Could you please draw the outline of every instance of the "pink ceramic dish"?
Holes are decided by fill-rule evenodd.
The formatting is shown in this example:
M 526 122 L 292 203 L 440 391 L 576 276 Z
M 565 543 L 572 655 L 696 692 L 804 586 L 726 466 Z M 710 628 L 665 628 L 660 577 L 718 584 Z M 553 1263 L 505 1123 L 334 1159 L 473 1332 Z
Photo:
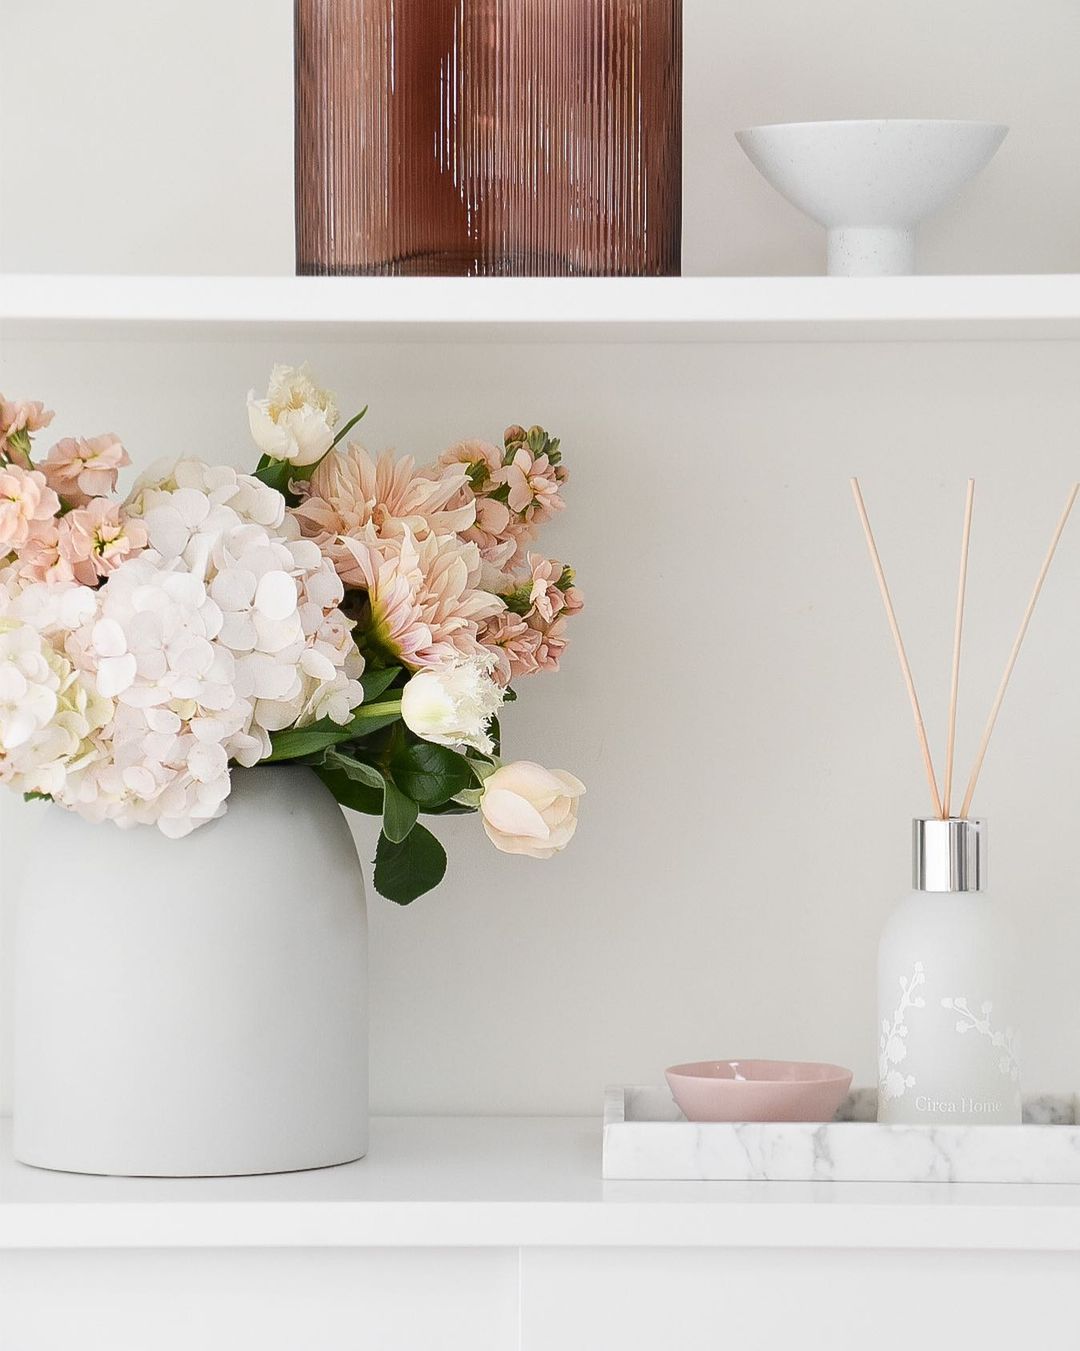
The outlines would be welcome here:
M 670 1067 L 664 1072 L 675 1101 L 689 1120 L 699 1122 L 817 1122 L 831 1120 L 849 1091 L 853 1072 L 841 1067 L 824 1063 L 759 1060 L 698 1062 Z

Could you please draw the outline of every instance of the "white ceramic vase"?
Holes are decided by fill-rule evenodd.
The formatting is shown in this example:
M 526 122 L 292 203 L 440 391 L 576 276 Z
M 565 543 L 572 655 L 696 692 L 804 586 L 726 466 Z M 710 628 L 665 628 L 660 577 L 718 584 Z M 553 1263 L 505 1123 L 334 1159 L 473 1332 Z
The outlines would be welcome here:
M 367 1149 L 367 937 L 363 882 L 351 835 L 336 801 L 312 772 L 297 766 L 235 771 L 227 814 L 178 842 L 147 826 L 122 832 L 50 806 L 26 807 L 30 839 L 17 892 L 15 1000 L 15 1157 L 24 1163 L 67 1171 L 120 1175 L 203 1176 L 291 1171 L 341 1163 L 361 1157 Z

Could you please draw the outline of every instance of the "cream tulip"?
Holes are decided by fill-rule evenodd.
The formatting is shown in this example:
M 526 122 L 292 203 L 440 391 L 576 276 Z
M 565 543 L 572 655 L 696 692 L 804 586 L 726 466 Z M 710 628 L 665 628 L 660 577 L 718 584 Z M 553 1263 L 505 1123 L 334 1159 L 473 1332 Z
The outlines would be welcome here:
M 253 390 L 247 398 L 250 430 L 258 448 L 272 460 L 283 460 L 299 467 L 316 464 L 331 447 L 338 414 L 332 395 L 315 384 L 307 364 L 298 368 L 275 366 L 272 372 L 267 397 L 257 400 Z
M 504 692 L 490 676 L 491 660 L 473 657 L 464 659 L 442 668 L 420 671 L 412 676 L 402 691 L 401 712 L 404 722 L 417 736 L 435 743 L 451 747 L 467 745 L 487 755 L 494 747 L 487 729 L 503 700 Z

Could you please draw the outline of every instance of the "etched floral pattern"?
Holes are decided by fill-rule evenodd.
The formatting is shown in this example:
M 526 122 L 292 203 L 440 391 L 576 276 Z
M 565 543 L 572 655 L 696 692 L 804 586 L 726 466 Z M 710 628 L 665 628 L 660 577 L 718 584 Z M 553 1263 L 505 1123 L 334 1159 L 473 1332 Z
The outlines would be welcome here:
M 946 996 L 941 999 L 941 1006 L 957 1015 L 955 1029 L 959 1035 L 973 1030 L 988 1039 L 996 1052 L 999 1072 L 1014 1083 L 1018 1083 L 1020 1078 L 1018 1036 L 1015 1030 L 1009 1025 L 1000 1031 L 995 1029 L 991 1021 L 993 1002 L 988 1000 L 982 1003 L 977 1013 L 970 1008 L 965 996 Z
M 884 1100 L 893 1100 L 903 1097 L 907 1091 L 915 1086 L 915 1077 L 900 1068 L 908 1053 L 907 1043 L 908 1029 L 906 1020 L 909 1008 L 925 1008 L 925 998 L 916 992 L 924 985 L 926 980 L 923 963 L 915 962 L 912 977 L 900 976 L 899 981 L 901 996 L 891 1020 L 883 1018 L 879 1046 L 879 1095 Z

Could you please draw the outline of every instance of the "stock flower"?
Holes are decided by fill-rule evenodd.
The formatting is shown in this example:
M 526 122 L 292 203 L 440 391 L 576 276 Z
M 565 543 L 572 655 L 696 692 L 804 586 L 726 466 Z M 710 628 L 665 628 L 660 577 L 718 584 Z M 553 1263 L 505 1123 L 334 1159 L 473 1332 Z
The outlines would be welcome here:
M 5 553 L 20 549 L 38 524 L 51 520 L 61 508 L 57 494 L 46 484 L 45 476 L 37 470 L 29 470 L 13 464 L 0 466 L 0 549 Z
M 453 444 L 438 457 L 437 466 L 444 467 L 465 466 L 470 481 L 477 491 L 491 481 L 502 467 L 502 453 L 498 447 L 491 443 L 478 439 L 469 439 Z
M 572 588 L 572 573 L 559 561 L 545 558 L 541 555 L 529 553 L 530 577 L 526 583 L 527 591 L 528 616 L 535 616 L 544 624 L 551 624 L 557 615 L 565 609 L 573 611 L 581 608 L 582 603 L 579 594 Z
M 507 503 L 511 511 L 519 514 L 527 524 L 539 524 L 564 507 L 566 502 L 559 496 L 560 485 L 563 480 L 547 454 L 535 455 L 526 443 L 517 447 L 510 462 L 499 471 L 499 480 L 508 486 Z
M 60 559 L 68 564 L 75 579 L 85 585 L 94 586 L 124 561 L 142 551 L 148 543 L 147 530 L 142 520 L 123 518 L 119 504 L 103 497 L 95 497 L 84 507 L 75 510 L 60 518 L 57 524 L 57 551 Z
M 24 583 L 45 582 L 75 582 L 75 575 L 71 562 L 60 554 L 60 522 L 62 518 L 55 517 L 34 522 L 25 542 L 18 551 L 17 560 L 13 566 L 15 575 Z
M 538 639 L 535 651 L 536 671 L 558 671 L 561 658 L 565 651 L 567 644 L 565 628 L 565 617 L 560 616 L 550 625 L 541 625 L 536 629 Z
M 54 417 L 53 411 L 46 409 L 41 401 L 9 400 L 0 395 L 0 456 L 8 456 L 26 468 L 30 467 L 29 455 L 30 435 L 49 425 Z
M 530 572 L 523 580 L 504 576 L 497 592 L 506 600 L 507 611 L 488 620 L 480 634 L 481 642 L 495 654 L 498 664 L 497 678 L 504 682 L 544 670 L 557 670 L 567 644 L 566 618 L 583 608 L 582 596 L 574 585 L 574 571 L 557 560 L 530 553 L 528 557 Z
M 479 549 L 482 560 L 497 573 L 512 565 L 517 556 L 524 537 L 505 502 L 489 497 L 477 497 L 475 501 L 475 523 L 462 533 L 463 538 L 475 543 Z
M 315 384 L 307 363 L 298 368 L 278 364 L 273 368 L 266 398 L 256 399 L 254 389 L 248 395 L 248 410 L 250 430 L 257 447 L 272 460 L 286 461 L 298 467 L 314 464 L 329 450 L 333 440 L 333 430 L 338 420 L 338 411 L 332 395 Z
M 480 641 L 496 662 L 493 674 L 498 683 L 505 686 L 512 680 L 535 672 L 538 668 L 536 654 L 540 641 L 540 632 L 529 626 L 523 617 L 505 609 L 486 620 L 480 631 Z
M 437 462 L 436 469 L 464 467 L 467 476 L 453 505 L 464 506 L 470 502 L 474 504 L 475 521 L 466 528 L 458 530 L 462 537 L 476 544 L 484 562 L 497 571 L 502 571 L 516 558 L 523 538 L 530 533 L 502 499 L 507 491 L 501 480 L 503 464 L 502 452 L 493 444 L 479 440 L 467 440 L 455 444 L 442 453 Z
M 480 623 L 505 608 L 502 599 L 477 588 L 482 567 L 477 548 L 453 535 L 429 535 L 419 541 L 407 530 L 399 537 L 379 540 L 370 526 L 362 538 L 343 537 L 347 560 L 337 568 L 346 586 L 366 591 L 368 612 L 363 643 L 381 656 L 413 669 L 442 666 L 460 657 L 483 656 L 478 636 Z
M 467 482 L 464 466 L 449 466 L 434 478 L 416 471 L 412 457 L 396 458 L 388 451 L 375 460 L 363 447 L 351 444 L 328 455 L 318 466 L 309 483 L 300 487 L 305 499 L 293 510 L 305 535 L 315 538 L 332 557 L 348 566 L 348 557 L 338 537 L 359 536 L 370 526 L 379 537 L 396 537 L 408 532 L 418 540 L 431 533 L 450 534 L 467 529 L 475 519 L 475 507 L 463 498 Z M 449 506 L 455 498 L 462 499 L 456 507 Z
M 40 467 L 50 487 L 70 506 L 85 506 L 92 497 L 106 496 L 115 490 L 119 469 L 130 464 L 130 457 L 117 437 L 112 433 L 90 438 L 64 438 L 52 447 Z
M 502 852 L 540 858 L 549 858 L 568 844 L 577 827 L 578 798 L 585 792 L 584 784 L 565 771 L 550 771 L 533 762 L 519 761 L 501 767 L 485 779 L 480 804 L 484 828 L 490 840 Z
M 401 715 L 407 726 L 420 738 L 446 746 L 469 746 L 485 754 L 491 754 L 493 744 L 488 732 L 489 723 L 503 702 L 503 691 L 489 674 L 496 661 L 490 657 L 471 657 L 434 670 L 422 670 L 415 673 L 404 687 L 401 698 Z

